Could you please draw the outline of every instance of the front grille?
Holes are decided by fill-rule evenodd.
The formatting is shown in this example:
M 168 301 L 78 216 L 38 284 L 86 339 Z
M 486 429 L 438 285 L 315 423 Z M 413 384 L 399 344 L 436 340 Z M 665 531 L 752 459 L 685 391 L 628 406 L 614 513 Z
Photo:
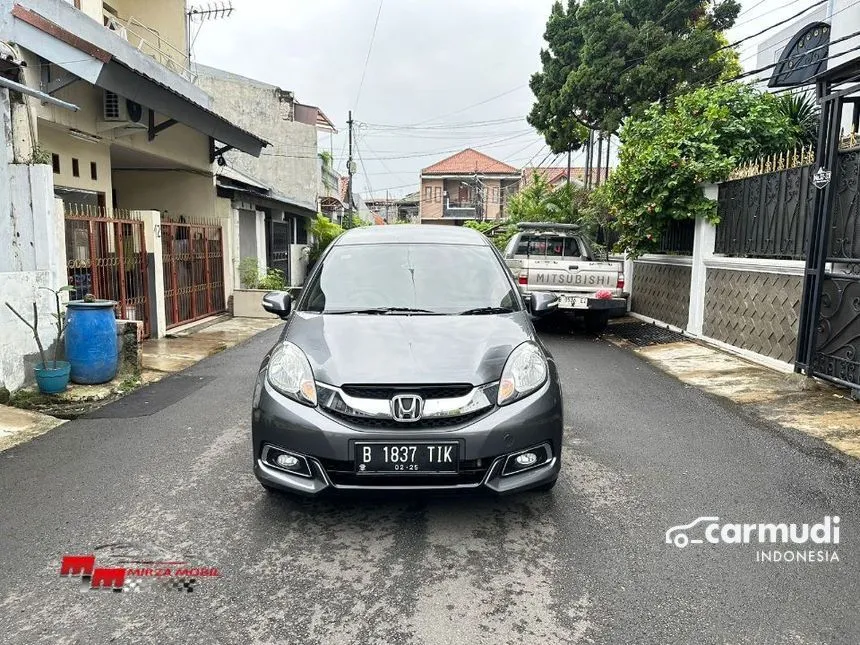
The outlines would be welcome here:
M 337 420 L 357 427 L 377 429 L 413 430 L 455 427 L 472 422 L 489 413 L 492 409 L 486 409 L 467 414 L 454 417 L 440 418 L 423 418 L 416 422 L 408 423 L 399 422 L 393 419 L 362 417 L 348 415 L 329 409 L 324 409 L 325 412 Z
M 384 474 L 380 475 L 356 475 L 353 462 L 321 459 L 320 462 L 329 478 L 336 485 L 351 486 L 447 486 L 477 484 L 482 482 L 493 459 L 473 460 L 461 460 L 459 474 L 417 475 Z
M 349 396 L 368 399 L 389 399 L 398 394 L 408 393 L 420 395 L 424 400 L 454 398 L 468 395 L 473 389 L 472 384 L 450 384 L 446 385 L 417 385 L 413 386 L 405 385 L 345 385 L 341 387 L 342 391 Z

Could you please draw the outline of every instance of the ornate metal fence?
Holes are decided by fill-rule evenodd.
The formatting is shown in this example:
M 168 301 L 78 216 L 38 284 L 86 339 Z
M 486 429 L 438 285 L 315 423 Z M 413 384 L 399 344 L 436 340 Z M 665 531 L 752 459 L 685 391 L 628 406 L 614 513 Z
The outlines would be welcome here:
M 168 328 L 203 318 L 226 310 L 226 304 L 224 287 L 222 229 L 220 223 L 190 223 L 164 221 L 161 230 L 166 315 Z
M 860 390 L 860 278 L 860 151 L 856 150 L 838 153 L 831 191 L 835 191 L 830 212 L 824 271 L 821 282 L 820 310 L 815 331 L 811 367 L 814 374 Z
M 76 290 L 69 296 L 73 299 L 82 299 L 89 292 L 97 298 L 117 301 L 116 314 L 118 318 L 143 321 L 146 337 L 150 335 L 150 315 L 148 263 L 144 233 L 144 223 L 129 211 L 76 204 L 65 204 L 65 225 L 68 281 Z
M 721 222 L 717 225 L 715 252 L 730 256 L 793 259 L 805 258 L 807 239 L 807 219 L 814 202 L 815 190 L 811 183 L 812 165 L 803 165 L 798 167 L 786 168 L 728 181 L 719 185 L 718 212 Z

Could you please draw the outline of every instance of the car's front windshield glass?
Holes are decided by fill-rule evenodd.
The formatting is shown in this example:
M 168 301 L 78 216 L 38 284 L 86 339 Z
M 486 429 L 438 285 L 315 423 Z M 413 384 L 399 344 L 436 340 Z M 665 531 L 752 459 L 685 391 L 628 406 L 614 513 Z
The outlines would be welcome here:
M 334 247 L 325 258 L 319 273 L 310 285 L 301 310 L 330 313 L 359 312 L 378 309 L 417 313 L 454 314 L 485 308 L 519 310 L 519 305 L 504 267 L 489 247 L 481 246 L 434 244 L 369 244 Z

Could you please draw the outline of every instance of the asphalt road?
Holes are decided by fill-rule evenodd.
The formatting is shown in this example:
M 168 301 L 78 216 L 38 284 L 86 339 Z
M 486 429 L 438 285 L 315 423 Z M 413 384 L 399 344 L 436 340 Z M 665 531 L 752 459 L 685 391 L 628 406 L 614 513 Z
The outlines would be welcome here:
M 859 471 L 856 464 L 839 458 L 820 445 L 767 427 L 657 371 L 631 353 L 582 334 L 544 333 L 563 375 L 568 423 L 562 478 L 554 491 L 501 499 L 412 496 L 367 500 L 298 501 L 265 493 L 250 472 L 249 408 L 255 369 L 277 332 L 273 329 L 103 411 L 105 418 L 79 419 L 0 456 L 0 643 L 467 643 L 860 643 Z M 718 516 L 722 522 L 819 522 L 826 516 L 840 516 L 840 544 L 813 547 L 837 551 L 839 562 L 756 562 L 757 544 L 692 544 L 682 550 L 663 542 L 667 528 L 704 516 Z M 217 567 L 221 577 L 199 579 L 193 593 L 154 588 L 138 593 L 84 592 L 77 579 L 59 576 L 61 556 L 129 542 L 141 553 Z M 116 546 L 98 550 L 102 562 L 116 561 L 124 552 Z

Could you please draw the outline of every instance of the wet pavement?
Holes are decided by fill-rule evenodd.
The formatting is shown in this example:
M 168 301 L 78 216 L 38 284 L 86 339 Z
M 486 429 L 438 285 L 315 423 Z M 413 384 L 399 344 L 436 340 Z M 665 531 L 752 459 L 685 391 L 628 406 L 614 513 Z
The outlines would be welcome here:
M 508 498 L 416 495 L 305 500 L 265 493 L 251 474 L 250 401 L 258 362 L 277 337 L 275 328 L 126 397 L 124 411 L 107 405 L 102 418 L 80 419 L 0 454 L 0 632 L 3 643 L 465 643 L 860 643 L 860 547 L 860 467 L 815 438 L 787 436 L 778 425 L 754 419 L 741 408 L 673 378 L 630 351 L 579 333 L 543 332 L 563 379 L 567 423 L 561 480 L 552 493 L 528 493 Z M 841 516 L 841 542 L 813 547 L 830 554 L 825 562 L 759 562 L 760 544 L 691 544 L 682 550 L 665 542 L 666 530 L 702 516 L 718 516 L 721 522 L 821 522 L 825 516 Z M 116 563 L 124 553 L 189 562 L 218 569 L 219 577 L 197 576 L 193 593 L 165 586 L 121 593 L 82 591 L 80 578 L 59 576 L 62 555 L 95 552 L 103 563 Z M 805 550 L 807 546 L 779 546 L 779 553 Z

